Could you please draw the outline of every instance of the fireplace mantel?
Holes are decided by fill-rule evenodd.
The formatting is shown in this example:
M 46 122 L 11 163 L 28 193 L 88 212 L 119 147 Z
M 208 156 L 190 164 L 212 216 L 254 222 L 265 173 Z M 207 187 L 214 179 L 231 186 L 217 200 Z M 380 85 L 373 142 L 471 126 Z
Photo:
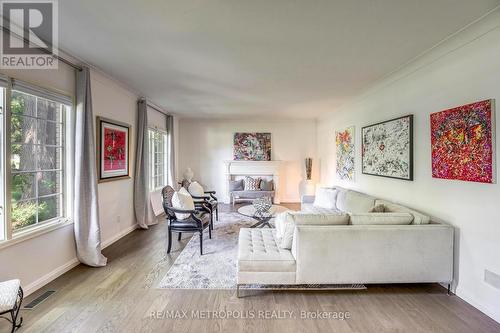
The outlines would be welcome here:
M 275 160 L 273 161 L 252 161 L 233 160 L 229 161 L 225 161 L 226 189 L 226 195 L 225 202 L 230 203 L 229 192 L 229 182 L 233 176 L 250 176 L 254 177 L 263 176 L 271 176 L 273 179 L 275 191 L 275 197 L 274 202 L 279 205 L 280 201 L 280 188 L 279 183 L 282 165 L 282 161 Z

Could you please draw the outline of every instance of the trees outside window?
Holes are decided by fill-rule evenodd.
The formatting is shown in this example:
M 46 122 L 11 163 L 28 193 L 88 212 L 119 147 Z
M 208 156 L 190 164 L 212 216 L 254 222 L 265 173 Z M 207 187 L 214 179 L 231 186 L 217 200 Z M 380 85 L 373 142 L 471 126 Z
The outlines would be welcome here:
M 50 221 L 63 216 L 64 212 L 63 198 L 64 194 L 64 128 L 65 114 L 69 107 L 61 103 L 19 91 L 12 90 L 10 101 L 10 176 L 11 224 L 13 232 L 27 227 Z
M 153 129 L 149 129 L 148 133 L 149 137 L 149 169 L 150 177 L 149 186 L 151 191 L 161 188 L 167 184 L 167 134 L 161 130 Z

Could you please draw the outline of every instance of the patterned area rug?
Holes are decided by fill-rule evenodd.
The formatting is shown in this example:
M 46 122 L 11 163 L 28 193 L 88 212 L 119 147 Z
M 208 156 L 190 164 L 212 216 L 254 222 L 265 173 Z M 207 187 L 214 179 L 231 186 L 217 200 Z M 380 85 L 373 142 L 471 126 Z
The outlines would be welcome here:
M 236 289 L 238 237 L 239 229 L 248 227 L 256 222 L 252 219 L 236 213 L 219 213 L 220 221 L 215 223 L 215 228 L 212 232 L 212 239 L 208 239 L 208 233 L 205 232 L 203 241 L 204 255 L 200 257 L 199 250 L 199 235 L 195 233 L 159 284 L 158 288 L 163 289 Z M 367 289 L 364 285 L 358 284 L 355 285 L 246 285 L 241 289 L 258 289 L 281 290 L 285 289 L 296 290 L 330 290 L 353 289 Z
M 214 224 L 214 229 L 212 232 L 212 239 L 208 239 L 208 232 L 205 232 L 203 240 L 204 254 L 200 257 L 199 239 L 199 235 L 195 234 L 190 240 L 160 283 L 158 288 L 165 289 L 231 289 L 236 288 L 237 264 L 237 250 L 239 229 L 250 226 L 256 222 L 253 219 L 245 217 L 237 213 L 219 213 L 220 220 Z

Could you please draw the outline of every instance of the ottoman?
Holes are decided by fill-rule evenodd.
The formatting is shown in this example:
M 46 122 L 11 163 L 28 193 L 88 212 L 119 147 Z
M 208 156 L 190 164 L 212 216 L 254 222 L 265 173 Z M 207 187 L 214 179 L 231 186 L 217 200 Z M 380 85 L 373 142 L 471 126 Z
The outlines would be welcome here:
M 239 286 L 247 284 L 295 284 L 296 268 L 296 261 L 290 250 L 279 248 L 275 237 L 276 229 L 268 229 L 242 228 L 239 233 L 237 275 L 237 289 L 239 298 Z

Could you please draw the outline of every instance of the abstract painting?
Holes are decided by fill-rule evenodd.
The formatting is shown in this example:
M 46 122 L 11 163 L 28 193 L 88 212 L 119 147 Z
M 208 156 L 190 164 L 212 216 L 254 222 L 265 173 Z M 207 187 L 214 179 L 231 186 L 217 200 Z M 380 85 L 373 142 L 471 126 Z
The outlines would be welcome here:
M 430 115 L 431 129 L 432 159 L 432 176 L 435 178 L 450 179 L 486 183 L 494 183 L 494 128 L 493 100 L 485 100 L 474 103 L 435 113 Z
M 271 133 L 234 133 L 234 139 L 233 154 L 234 160 L 268 161 L 272 160 L 271 159 Z
M 98 156 L 99 182 L 128 178 L 129 178 L 129 140 L 130 126 L 111 120 L 99 117 L 97 119 L 98 127 L 97 136 L 98 150 L 97 148 Z
M 406 180 L 413 180 L 413 115 L 406 116 L 386 121 L 368 126 L 362 128 L 362 173 L 366 174 Z
M 355 135 L 355 130 L 353 126 L 340 131 L 335 131 L 336 143 L 336 172 L 339 179 L 344 180 L 354 180 L 355 170 Z

